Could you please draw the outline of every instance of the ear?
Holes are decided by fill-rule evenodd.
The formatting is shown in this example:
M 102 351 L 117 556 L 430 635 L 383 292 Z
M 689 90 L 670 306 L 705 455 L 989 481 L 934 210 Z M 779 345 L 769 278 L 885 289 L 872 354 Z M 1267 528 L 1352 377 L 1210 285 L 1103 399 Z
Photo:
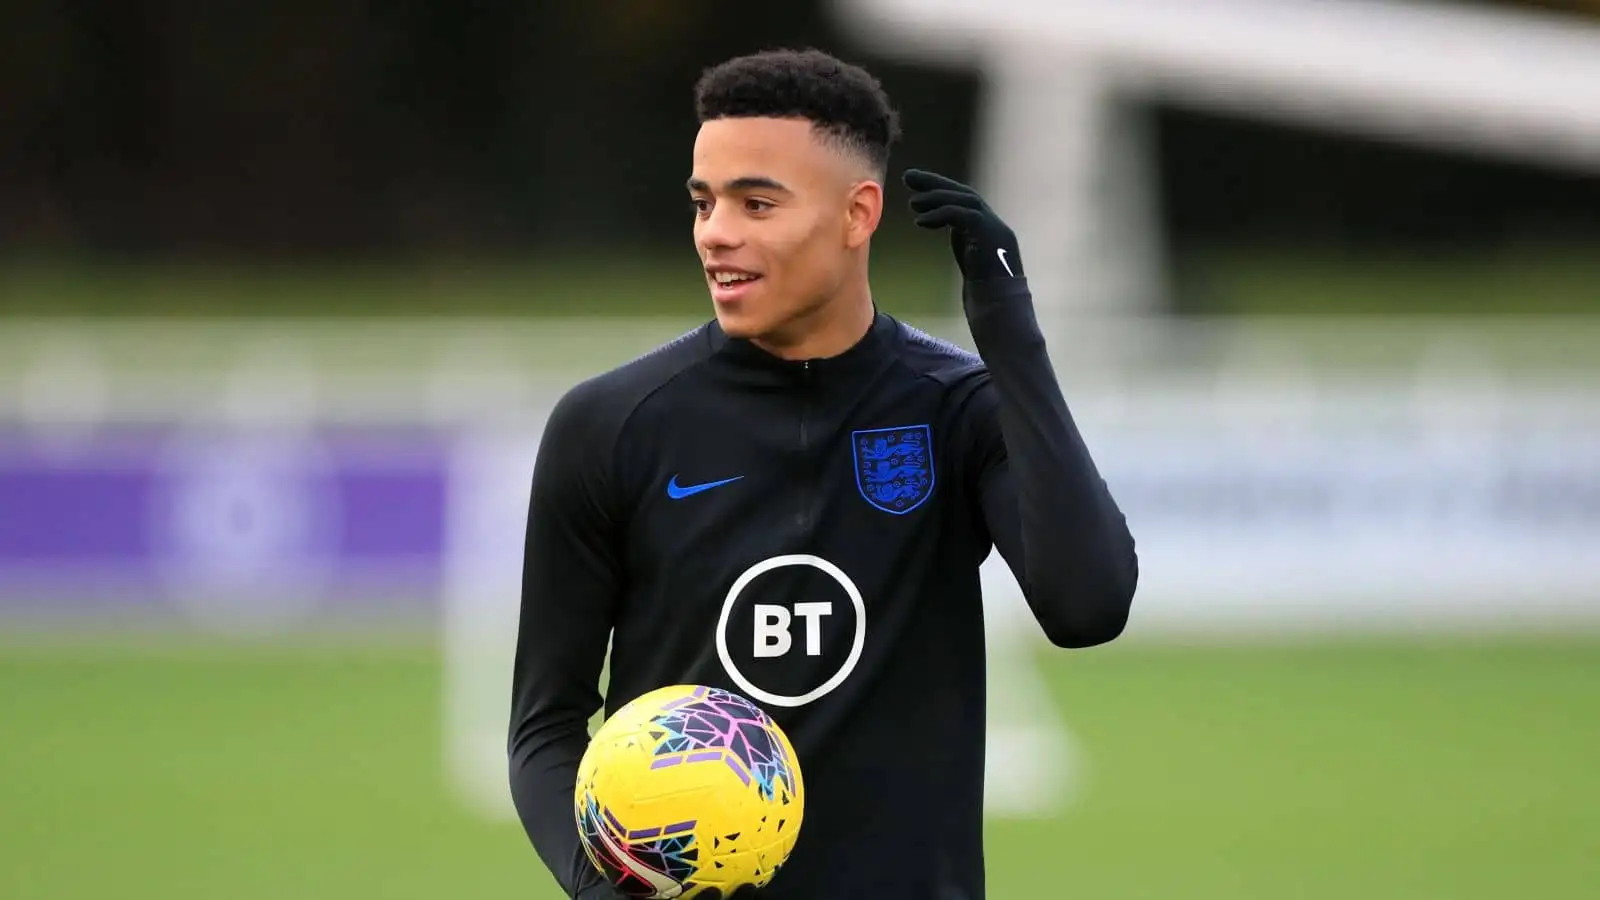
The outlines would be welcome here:
M 866 244 L 877 228 L 881 220 L 884 207 L 884 188 L 878 181 L 866 180 L 854 183 L 849 190 L 845 207 L 846 222 L 845 239 L 848 248 L 854 250 Z

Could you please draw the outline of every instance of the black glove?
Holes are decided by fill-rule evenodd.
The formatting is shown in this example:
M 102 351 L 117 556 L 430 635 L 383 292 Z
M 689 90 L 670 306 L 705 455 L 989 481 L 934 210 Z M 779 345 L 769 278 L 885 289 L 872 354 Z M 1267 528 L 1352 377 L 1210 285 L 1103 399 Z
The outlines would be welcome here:
M 950 227 L 952 252 L 965 280 L 971 282 L 1024 277 L 1017 241 L 1014 233 L 973 188 L 942 175 L 919 169 L 907 169 L 902 180 L 913 193 L 909 202 L 918 226 L 931 229 Z

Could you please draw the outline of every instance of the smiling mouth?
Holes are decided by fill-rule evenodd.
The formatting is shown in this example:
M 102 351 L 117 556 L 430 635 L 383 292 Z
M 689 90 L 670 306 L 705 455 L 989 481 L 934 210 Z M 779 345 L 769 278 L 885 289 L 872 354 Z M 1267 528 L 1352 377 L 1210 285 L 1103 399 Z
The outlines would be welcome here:
M 711 277 L 710 291 L 714 302 L 724 306 L 737 305 L 755 290 L 755 286 L 763 277 L 752 273 L 718 271 L 709 273 Z

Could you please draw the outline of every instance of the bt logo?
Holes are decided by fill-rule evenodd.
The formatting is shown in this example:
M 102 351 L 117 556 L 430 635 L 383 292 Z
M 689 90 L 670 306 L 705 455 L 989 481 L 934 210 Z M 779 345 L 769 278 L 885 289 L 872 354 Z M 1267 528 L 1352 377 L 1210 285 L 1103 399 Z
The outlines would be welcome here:
M 717 651 L 724 669 L 737 686 L 754 701 L 781 707 L 804 706 L 832 692 L 849 677 L 860 660 L 866 633 L 866 614 L 863 597 L 850 577 L 832 562 L 810 554 L 792 554 L 768 558 L 747 569 L 733 584 L 724 600 L 716 632 Z M 815 568 L 831 577 L 849 598 L 855 613 L 854 635 L 848 655 L 837 671 L 819 686 L 802 694 L 793 695 L 779 694 L 760 688 L 737 666 L 730 653 L 729 623 L 739 597 L 755 579 L 771 571 L 790 566 L 805 566 Z M 822 655 L 822 620 L 835 613 L 833 601 L 807 601 L 790 607 L 768 604 L 755 604 L 752 649 L 754 658 L 780 658 L 796 651 L 795 619 L 803 621 L 800 653 L 813 658 Z
M 758 658 L 781 657 L 789 653 L 793 643 L 791 628 L 792 617 L 788 608 L 780 605 L 756 604 L 754 610 L 756 616 L 753 655 Z M 821 617 L 831 615 L 833 611 L 833 602 L 803 602 L 794 605 L 793 616 L 805 620 L 805 654 L 809 656 L 821 656 Z

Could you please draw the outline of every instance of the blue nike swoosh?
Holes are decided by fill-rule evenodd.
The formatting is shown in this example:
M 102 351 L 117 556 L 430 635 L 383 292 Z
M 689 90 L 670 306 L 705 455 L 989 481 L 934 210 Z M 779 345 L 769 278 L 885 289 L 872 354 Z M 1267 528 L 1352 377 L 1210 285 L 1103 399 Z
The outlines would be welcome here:
M 743 475 L 716 481 L 687 486 L 680 486 L 677 482 L 677 476 L 674 475 L 667 486 L 668 496 L 673 499 L 680 499 L 737 481 L 744 477 Z

